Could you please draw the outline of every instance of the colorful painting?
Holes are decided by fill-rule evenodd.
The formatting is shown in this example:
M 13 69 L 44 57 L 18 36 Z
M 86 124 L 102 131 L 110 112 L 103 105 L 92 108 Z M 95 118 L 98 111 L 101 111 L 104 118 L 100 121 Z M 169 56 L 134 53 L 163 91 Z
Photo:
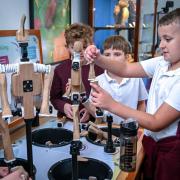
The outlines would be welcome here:
M 34 25 L 35 29 L 40 29 L 41 33 L 42 42 L 43 62 L 45 64 L 55 63 L 56 62 L 67 59 L 69 58 L 69 54 L 65 46 L 64 31 L 64 30 L 70 23 L 70 0 L 34 0 Z

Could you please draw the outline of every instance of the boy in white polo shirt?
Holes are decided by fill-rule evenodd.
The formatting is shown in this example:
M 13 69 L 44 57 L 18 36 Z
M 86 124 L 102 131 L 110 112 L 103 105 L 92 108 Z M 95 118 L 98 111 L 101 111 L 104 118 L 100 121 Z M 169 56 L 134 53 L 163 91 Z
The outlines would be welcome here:
M 117 57 L 113 60 L 109 61 L 107 60 L 111 59 L 101 55 L 98 49 L 93 45 L 88 47 L 85 52 L 85 56 L 90 62 L 94 60 L 97 65 L 120 76 L 129 77 L 153 77 L 148 99 L 147 109 L 147 113 L 130 108 L 113 100 L 111 96 L 104 90 L 95 84 L 91 84 L 92 88 L 94 89 L 92 93 L 91 92 L 93 105 L 105 109 L 126 119 L 130 117 L 136 119 L 139 124 L 146 129 L 143 141 L 143 145 L 145 154 L 144 167 L 144 179 L 167 180 L 171 179 L 176 180 L 180 180 L 180 48 L 179 50 L 180 42 L 180 8 L 177 8 L 161 18 L 159 22 L 158 32 L 161 41 L 159 46 L 162 52 L 162 56 L 144 61 L 140 63 L 138 62 L 129 64 L 124 61 L 119 61 Z
M 106 70 L 105 70 L 103 74 L 102 74 L 95 78 L 99 81 L 98 82 L 99 86 L 106 90 L 112 97 L 115 101 L 120 102 L 134 109 L 137 109 L 141 111 L 145 111 L 146 107 L 145 101 L 147 98 L 147 92 L 143 82 L 141 78 L 125 78 L 118 76 L 117 75 Z M 104 56 L 108 57 L 112 59 L 118 57 L 120 61 L 130 61 L 131 57 L 130 52 L 131 54 L 131 48 L 129 44 L 124 37 L 116 35 L 115 36 L 111 36 L 105 40 L 104 45 Z M 113 117 L 113 123 L 116 124 L 120 124 L 120 122 L 124 120 L 124 119 L 112 113 L 110 113 Z

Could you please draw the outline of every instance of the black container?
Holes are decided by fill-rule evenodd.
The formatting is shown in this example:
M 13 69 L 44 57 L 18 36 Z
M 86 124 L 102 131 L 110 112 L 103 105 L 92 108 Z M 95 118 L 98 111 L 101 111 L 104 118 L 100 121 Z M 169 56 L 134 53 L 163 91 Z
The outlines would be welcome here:
M 86 158 L 89 160 L 87 162 L 79 161 L 78 166 L 79 164 L 78 170 L 79 168 L 79 179 L 87 179 L 90 177 L 88 176 L 93 176 L 97 178 L 97 180 L 112 179 L 113 173 L 111 169 L 108 165 L 101 161 L 94 159 L 90 158 Z M 71 158 L 57 162 L 49 169 L 48 174 L 49 180 L 71 180 L 72 178 L 72 163 Z
M 100 142 L 95 142 L 96 138 L 97 138 L 97 134 L 90 132 L 88 132 L 88 135 L 86 137 L 87 140 L 93 144 L 101 146 L 105 146 L 105 144 L 103 144 Z M 119 140 L 120 134 L 120 128 L 112 128 L 112 135 L 116 136 Z M 114 145 L 117 147 L 120 146 L 120 141 L 116 141 L 115 143 L 114 141 Z M 99 128 L 105 132 L 109 131 L 108 130 L 108 128 L 106 127 L 102 127 L 104 128 Z
M 120 169 L 127 172 L 135 171 L 136 169 L 136 162 L 137 144 L 137 139 L 138 125 L 136 121 L 130 118 L 131 119 L 129 119 L 125 121 L 121 124 L 121 140 L 120 157 Z
M 69 130 L 62 128 L 46 128 L 42 129 L 36 130 L 32 132 L 32 141 L 33 145 L 39 146 L 42 147 L 51 147 L 51 148 L 55 147 L 59 147 L 64 146 L 70 144 L 73 138 L 73 132 Z M 49 142 L 51 143 L 46 143 Z
M 28 165 L 28 161 L 24 159 L 18 158 L 16 158 L 16 160 L 13 165 L 16 166 L 23 166 L 24 169 L 29 173 Z M 8 167 L 7 166 L 7 165 L 4 160 L 4 158 L 0 158 L 0 166 Z M 33 173 L 35 176 L 36 172 L 36 168 L 33 164 Z

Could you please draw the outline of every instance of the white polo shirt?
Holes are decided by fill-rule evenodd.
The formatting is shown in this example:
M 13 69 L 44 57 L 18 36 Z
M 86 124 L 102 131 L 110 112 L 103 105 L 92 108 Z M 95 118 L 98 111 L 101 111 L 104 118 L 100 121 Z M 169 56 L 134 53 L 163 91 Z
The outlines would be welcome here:
M 154 58 L 144 61 L 142 61 L 141 64 L 143 68 L 149 77 L 153 77 L 149 93 L 149 96 L 147 106 L 147 112 L 151 114 L 154 114 L 161 105 L 165 102 L 174 108 L 178 111 L 180 111 L 180 68 L 177 69 L 173 71 L 168 71 L 168 66 L 169 68 L 170 63 L 164 60 L 163 56 L 158 57 Z M 145 129 L 145 133 L 147 136 L 151 136 L 154 140 L 158 141 L 160 139 L 171 136 L 176 135 L 177 127 L 180 120 L 180 118 L 179 118 L 166 128 L 158 132 L 153 132 Z
M 119 83 L 114 79 L 111 78 L 107 73 L 107 71 L 104 72 L 104 73 L 96 77 L 100 86 L 101 87 L 107 91 L 113 98 L 115 100 L 118 102 L 120 102 L 134 109 L 137 109 L 138 101 L 146 100 L 147 98 L 147 92 L 143 82 L 142 79 L 138 78 L 123 78 L 122 82 L 120 83 Z M 123 119 L 120 117 L 114 114 L 110 113 L 107 114 L 111 114 L 113 117 L 113 123 L 119 124 Z M 106 110 L 105 113 L 107 113 Z

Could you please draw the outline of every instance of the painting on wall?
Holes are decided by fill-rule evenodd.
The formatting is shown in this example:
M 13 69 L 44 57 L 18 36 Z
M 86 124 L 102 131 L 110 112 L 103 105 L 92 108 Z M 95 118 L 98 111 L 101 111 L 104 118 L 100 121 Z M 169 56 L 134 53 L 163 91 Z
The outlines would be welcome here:
M 33 17 L 34 27 L 36 29 L 40 29 L 42 42 L 43 62 L 45 64 L 52 64 L 69 58 L 69 54 L 65 46 L 64 31 L 64 30 L 70 23 L 70 7 L 71 1 L 69 0 L 34 0 L 32 5 L 30 6 L 33 6 L 33 13 L 34 19 Z M 32 9 L 32 7 L 29 8 Z

